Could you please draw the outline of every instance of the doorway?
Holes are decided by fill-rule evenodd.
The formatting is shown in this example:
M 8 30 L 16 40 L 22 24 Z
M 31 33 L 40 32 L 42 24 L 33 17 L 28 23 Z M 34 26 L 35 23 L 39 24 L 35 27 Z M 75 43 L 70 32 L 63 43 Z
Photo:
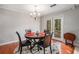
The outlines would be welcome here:
M 53 18 L 55 19 L 47 20 L 47 30 L 50 30 L 48 31 L 53 32 L 53 37 L 59 39 L 59 38 L 63 38 L 63 23 L 61 18 Z

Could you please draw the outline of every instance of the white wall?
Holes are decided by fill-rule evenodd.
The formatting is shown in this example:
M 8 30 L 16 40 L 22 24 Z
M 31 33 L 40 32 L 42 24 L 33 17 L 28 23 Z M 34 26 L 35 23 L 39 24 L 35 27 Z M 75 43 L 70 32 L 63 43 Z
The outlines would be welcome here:
M 8 42 L 15 41 L 17 40 L 17 36 L 15 32 L 18 31 L 20 32 L 18 33 L 20 33 L 22 38 L 24 38 L 25 30 L 26 29 L 31 29 L 33 31 L 41 31 L 39 30 L 40 28 L 40 23 L 39 22 L 41 21 L 37 20 L 35 21 L 33 18 L 28 15 L 24 13 L 21 13 L 13 11 L 0 8 L 0 44 Z
M 79 45 L 79 9 L 74 9 L 70 11 L 64 13 L 64 34 L 66 32 L 70 32 L 75 33 L 77 37 L 75 43 L 76 41 L 75 45 L 76 44 L 78 43 Z
M 61 12 L 54 14 L 53 13 L 45 16 L 41 17 L 41 21 L 43 26 L 41 27 L 41 31 L 43 31 L 46 27 L 46 23 L 47 19 L 48 19 L 52 18 L 50 19 L 54 18 L 52 19 L 57 18 L 62 18 L 63 20 L 63 33 L 67 32 L 71 32 L 75 33 L 77 37 L 75 42 L 79 43 L 79 8 L 75 9 L 71 9 L 63 12 Z

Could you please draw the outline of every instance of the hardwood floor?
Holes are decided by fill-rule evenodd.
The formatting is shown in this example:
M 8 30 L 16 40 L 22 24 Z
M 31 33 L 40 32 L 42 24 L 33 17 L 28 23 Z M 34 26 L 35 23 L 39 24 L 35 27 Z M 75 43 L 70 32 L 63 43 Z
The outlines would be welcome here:
M 14 49 L 19 45 L 16 43 L 11 43 L 13 44 L 9 44 L 1 46 L 0 47 L 0 54 L 13 54 Z
M 73 54 L 74 52 L 74 48 L 69 46 L 62 43 L 61 48 L 62 55 L 63 54 Z
M 0 54 L 13 54 L 14 49 L 19 45 L 16 43 L 11 43 L 13 44 L 9 44 L 1 46 L 0 47 Z M 61 46 L 62 44 L 61 49 L 61 53 L 64 54 L 72 54 L 74 50 L 75 49 L 71 47 L 66 45 L 62 42 L 60 43 L 62 43 Z
M 75 49 L 75 48 L 65 44 L 64 42 L 58 40 L 52 39 L 55 41 L 61 42 L 61 54 L 73 54 Z

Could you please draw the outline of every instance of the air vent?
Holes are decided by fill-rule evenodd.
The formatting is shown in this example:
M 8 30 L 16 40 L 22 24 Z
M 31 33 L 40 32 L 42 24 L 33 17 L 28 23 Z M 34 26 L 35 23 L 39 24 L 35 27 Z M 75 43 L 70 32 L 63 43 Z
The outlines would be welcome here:
M 79 4 L 74 4 L 75 9 L 76 8 L 79 8 Z
M 56 4 L 52 4 L 52 5 L 49 6 L 52 7 L 56 6 Z
M 72 9 L 76 9 L 79 8 L 79 4 L 74 4 L 72 8 Z

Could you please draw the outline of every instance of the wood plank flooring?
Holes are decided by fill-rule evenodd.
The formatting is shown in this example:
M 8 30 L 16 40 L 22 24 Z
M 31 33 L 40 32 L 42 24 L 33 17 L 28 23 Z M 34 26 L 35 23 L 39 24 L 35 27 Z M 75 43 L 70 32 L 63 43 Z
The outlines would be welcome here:
M 16 43 L 11 43 L 13 44 L 9 44 L 1 46 L 0 47 L 0 54 L 13 54 L 14 49 L 19 45 Z
M 1 46 L 0 47 L 0 54 L 13 54 L 14 49 L 19 45 L 16 43 L 11 43 L 13 44 L 9 44 Z M 74 49 L 68 46 L 63 43 L 62 44 L 61 49 L 61 53 L 64 54 L 72 54 L 74 50 Z

